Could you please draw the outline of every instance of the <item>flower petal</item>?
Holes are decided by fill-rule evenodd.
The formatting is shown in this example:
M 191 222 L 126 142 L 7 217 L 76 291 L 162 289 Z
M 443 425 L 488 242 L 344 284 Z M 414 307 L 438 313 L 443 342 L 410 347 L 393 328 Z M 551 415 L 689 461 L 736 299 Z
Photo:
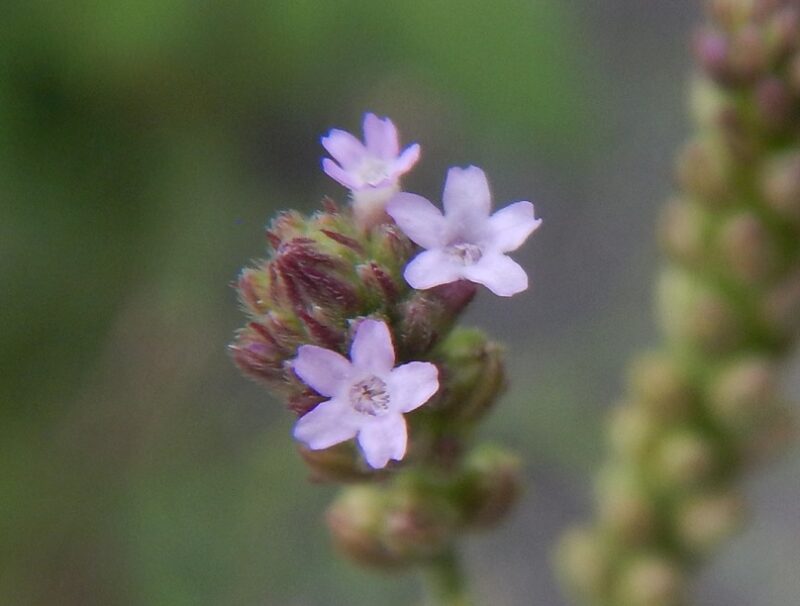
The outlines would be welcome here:
M 429 400 L 437 391 L 439 387 L 438 376 L 438 369 L 434 364 L 426 362 L 412 362 L 400 366 L 392 370 L 388 383 L 391 406 L 393 410 L 404 413 L 414 410 Z
M 323 171 L 330 177 L 342 185 L 351 189 L 357 189 L 361 184 L 354 176 L 347 172 L 329 158 L 323 158 L 322 163 Z
M 449 169 L 446 179 L 443 195 L 443 204 L 447 218 L 467 216 L 474 220 L 488 217 L 491 205 L 491 196 L 487 179 L 483 170 L 473 165 L 466 168 L 453 167 Z
M 334 159 L 347 171 L 358 167 L 366 155 L 367 151 L 363 144 L 353 135 L 345 131 L 337 129 L 332 129 L 327 136 L 322 138 L 321 142 L 323 146 Z
M 464 277 L 463 272 L 464 266 L 454 261 L 451 256 L 439 249 L 425 251 L 416 256 L 405 268 L 404 276 L 409 285 L 413 288 L 423 290 L 439 285 L 454 282 Z
M 523 201 L 514 203 L 494 213 L 489 219 L 491 238 L 490 247 L 500 252 L 510 252 L 520 247 L 531 233 L 538 228 L 541 223 L 541 219 L 534 219 L 534 206 L 529 202 Z
M 298 354 L 292 364 L 294 371 L 301 380 L 320 394 L 329 397 L 335 396 L 350 373 L 351 365 L 348 360 L 336 352 L 320 347 L 312 345 L 304 345 L 298 348 Z
M 388 326 L 384 322 L 370 319 L 366 319 L 359 324 L 351 347 L 351 359 L 356 370 L 362 370 L 377 374 L 386 374 L 394 367 L 395 356 L 394 348 Z
M 393 174 L 398 176 L 408 172 L 419 159 L 421 151 L 419 144 L 415 143 L 406 148 L 393 164 Z
M 363 127 L 366 149 L 372 154 L 384 160 L 394 160 L 399 155 L 399 146 L 397 129 L 389 118 L 380 119 L 374 113 L 367 113 L 364 118 Z
M 509 257 L 502 254 L 485 254 L 478 263 L 464 268 L 464 277 L 471 281 L 482 284 L 488 288 L 495 294 L 499 296 L 509 296 L 524 291 L 528 286 L 528 277 L 523 268 Z
M 395 221 L 400 228 L 412 241 L 426 249 L 437 248 L 444 245 L 446 223 L 442 214 L 432 203 L 423 197 L 415 194 L 401 192 L 392 197 L 386 207 L 386 211 Z
M 334 399 L 319 404 L 299 419 L 295 425 L 293 436 L 313 450 L 324 449 L 354 437 L 358 431 L 358 426 L 356 414 L 346 402 Z
M 374 469 L 384 468 L 390 459 L 401 460 L 405 455 L 407 444 L 407 430 L 406 423 L 401 414 L 391 414 L 371 421 L 363 425 L 358 434 L 358 441 L 367 462 Z

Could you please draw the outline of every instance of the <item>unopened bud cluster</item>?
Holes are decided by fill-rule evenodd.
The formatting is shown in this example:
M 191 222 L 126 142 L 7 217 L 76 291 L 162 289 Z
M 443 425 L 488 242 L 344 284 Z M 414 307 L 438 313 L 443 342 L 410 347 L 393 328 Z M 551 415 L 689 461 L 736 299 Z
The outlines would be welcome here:
M 660 224 L 660 237 L 668 259 L 657 286 L 658 313 L 664 339 L 661 348 L 636 358 L 630 368 L 627 396 L 611 415 L 609 431 L 611 454 L 599 476 L 596 490 L 597 516 L 592 525 L 569 532 L 558 551 L 558 562 L 568 585 L 588 603 L 606 606 L 671 606 L 685 603 L 686 578 L 713 549 L 740 526 L 746 510 L 736 485 L 744 468 L 781 448 L 790 434 L 787 409 L 777 388 L 781 359 L 795 342 L 800 324 L 800 0 L 708 0 L 710 24 L 697 35 L 695 49 L 700 69 L 693 86 L 693 106 L 698 132 L 680 153 L 676 167 L 680 191 L 667 205 Z
M 332 157 L 323 159 L 323 171 L 350 190 L 350 200 L 344 206 L 325 198 L 320 210 L 308 217 L 292 210 L 279 214 L 265 230 L 269 256 L 244 269 L 235 285 L 248 320 L 231 346 L 232 357 L 243 372 L 285 399 L 288 407 L 299 416 L 293 434 L 313 480 L 350 484 L 331 507 L 327 519 L 336 544 L 351 558 L 369 565 L 394 568 L 438 557 L 464 531 L 491 526 L 507 513 L 521 490 L 517 459 L 497 449 L 471 448 L 470 439 L 476 426 L 495 403 L 506 383 L 501 348 L 478 331 L 453 326 L 481 284 L 499 296 L 510 296 L 528 288 L 528 274 L 506 254 L 518 248 L 539 225 L 530 202 L 516 202 L 490 215 L 491 200 L 487 177 L 479 167 L 450 168 L 444 185 L 443 212 L 425 198 L 402 191 L 399 180 L 420 158 L 419 144 L 400 151 L 394 123 L 368 113 L 364 121 L 364 143 L 345 131 L 333 129 L 321 142 Z

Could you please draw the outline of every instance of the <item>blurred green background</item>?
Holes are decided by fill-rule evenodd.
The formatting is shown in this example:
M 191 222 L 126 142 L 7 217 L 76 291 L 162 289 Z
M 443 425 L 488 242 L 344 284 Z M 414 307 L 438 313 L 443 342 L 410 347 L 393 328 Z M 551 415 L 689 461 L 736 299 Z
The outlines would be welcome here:
M 602 414 L 620 388 L 620 376 L 628 354 L 656 338 L 649 318 L 650 280 L 658 258 L 650 235 L 659 205 L 669 191 L 671 156 L 690 128 L 683 115 L 689 32 L 700 11 L 694 1 L 588 0 L 392 1 L 340 0 L 26 2 L 3 0 L 0 24 L 0 605 L 287 605 L 413 604 L 417 589 L 413 576 L 388 577 L 366 573 L 334 557 L 319 515 L 335 490 L 310 484 L 290 441 L 291 415 L 262 390 L 239 376 L 225 352 L 232 333 L 243 321 L 229 283 L 248 259 L 264 254 L 263 227 L 277 208 L 313 209 L 324 192 L 343 199 L 345 192 L 319 171 L 320 136 L 334 126 L 357 132 L 365 110 L 393 117 L 405 142 L 420 141 L 424 159 L 405 183 L 406 189 L 437 198 L 447 166 L 477 164 L 491 176 L 497 202 L 531 198 L 546 224 L 518 256 L 533 274 L 532 289 L 510 301 L 481 295 L 466 318 L 509 343 L 512 388 L 483 433 L 518 449 L 527 462 L 531 489 L 513 519 L 499 532 L 467 541 L 468 564 L 484 604 L 563 604 L 549 569 L 548 552 L 563 527 L 588 512 L 589 475 L 602 448 Z M 697 602 L 713 606 L 778 606 L 794 603 L 800 593 L 797 452 L 754 482 L 756 522 L 700 581 Z

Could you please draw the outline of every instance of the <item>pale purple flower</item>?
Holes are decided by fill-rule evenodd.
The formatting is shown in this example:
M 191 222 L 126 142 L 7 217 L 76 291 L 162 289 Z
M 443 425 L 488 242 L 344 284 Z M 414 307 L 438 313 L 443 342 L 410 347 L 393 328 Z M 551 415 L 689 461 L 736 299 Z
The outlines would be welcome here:
M 389 118 L 380 118 L 374 114 L 368 112 L 363 120 L 364 144 L 347 131 L 332 129 L 327 136 L 322 138 L 322 145 L 334 159 L 326 158 L 322 161 L 324 172 L 344 186 L 355 191 L 373 188 L 379 188 L 395 184 L 401 175 L 409 171 L 418 160 L 420 153 L 420 145 L 413 144 L 400 153 L 397 129 Z
M 407 265 L 404 275 L 408 283 L 415 289 L 425 289 L 463 279 L 484 285 L 499 296 L 509 296 L 525 290 L 528 285 L 528 278 L 523 268 L 505 254 L 517 249 L 542 222 L 534 217 L 534 206 L 528 201 L 516 202 L 490 215 L 491 196 L 485 173 L 479 168 L 471 166 L 463 169 L 455 167 L 448 171 L 443 194 L 444 215 L 429 201 L 421 196 L 404 192 L 396 194 L 387 206 L 386 211 L 409 238 L 426 250 L 418 255 Z
M 367 319 L 359 323 L 351 348 L 349 361 L 339 353 L 313 345 L 301 346 L 293 363 L 293 370 L 301 380 L 328 400 L 322 402 L 298 420 L 294 430 L 294 436 L 313 450 L 324 449 L 357 436 L 359 445 L 368 464 L 375 469 L 385 467 L 390 459 L 401 460 L 406 453 L 407 429 L 403 415 L 421 406 L 438 390 L 438 372 L 435 365 L 425 362 L 411 362 L 394 368 L 395 354 L 389 329 L 384 322 Z
M 414 143 L 400 153 L 397 129 L 391 120 L 368 112 L 363 121 L 364 143 L 348 132 L 337 129 L 331 130 L 327 136 L 322 138 L 322 144 L 333 158 L 323 158 L 322 165 L 325 173 L 351 190 L 353 210 L 357 223 L 366 229 L 385 220 L 385 206 L 389 199 L 400 190 L 399 178 L 413 167 L 420 155 L 420 146 Z

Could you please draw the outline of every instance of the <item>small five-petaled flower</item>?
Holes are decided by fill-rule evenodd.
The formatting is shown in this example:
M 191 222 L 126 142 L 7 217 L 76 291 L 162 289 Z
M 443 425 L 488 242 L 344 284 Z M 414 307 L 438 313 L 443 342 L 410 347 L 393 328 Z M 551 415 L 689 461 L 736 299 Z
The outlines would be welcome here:
M 334 159 L 324 158 L 322 164 L 324 172 L 339 183 L 354 191 L 396 185 L 400 176 L 409 171 L 420 157 L 420 145 L 412 144 L 400 153 L 398 133 L 394 123 L 388 118 L 382 119 L 371 113 L 366 113 L 363 124 L 365 144 L 348 132 L 337 129 L 331 130 L 327 136 L 322 138 L 322 145 Z
M 367 463 L 376 469 L 385 467 L 390 459 L 400 460 L 405 456 L 407 445 L 407 428 L 403 415 L 421 406 L 435 394 L 439 387 L 437 366 L 426 362 L 412 362 L 395 367 L 395 352 L 388 326 L 382 321 L 365 319 L 358 326 L 352 343 L 349 361 L 337 352 L 313 345 L 302 345 L 293 364 L 294 371 L 301 380 L 328 400 L 322 402 L 298 420 L 293 435 L 312 449 L 323 449 L 356 437 Z
M 425 289 L 463 279 L 484 285 L 499 296 L 510 296 L 527 289 L 529 279 L 523 268 L 505 254 L 517 249 L 540 224 L 542 220 L 534 218 L 534 206 L 528 201 L 516 202 L 490 215 L 491 196 L 486 176 L 480 168 L 471 166 L 464 169 L 454 167 L 449 170 L 443 192 L 444 215 L 429 201 L 421 196 L 404 192 L 396 194 L 388 203 L 386 211 L 409 238 L 426 250 L 415 257 L 407 266 L 404 274 L 407 282 L 415 289 Z

